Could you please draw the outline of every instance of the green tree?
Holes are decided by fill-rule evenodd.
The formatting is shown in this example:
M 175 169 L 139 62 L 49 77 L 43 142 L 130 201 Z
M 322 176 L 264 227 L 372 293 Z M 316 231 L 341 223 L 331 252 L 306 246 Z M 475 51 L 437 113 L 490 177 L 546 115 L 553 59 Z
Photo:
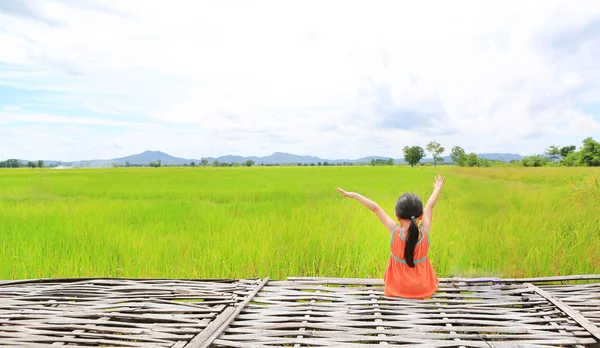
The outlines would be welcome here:
M 575 145 L 571 145 L 569 146 L 565 146 L 560 148 L 560 156 L 564 158 L 566 158 L 568 155 L 576 150 L 576 146 Z
M 32 161 L 29 161 L 28 163 L 28 167 L 32 168 L 36 168 L 37 167 L 37 163 Z
M 38 160 L 38 166 L 39 168 L 43 168 L 44 166 L 44 161 L 42 160 Z
M 189 165 L 193 167 L 197 166 L 196 165 L 196 164 L 193 160 L 192 163 L 191 161 Z
M 130 167 L 131 166 L 129 161 L 128 160 L 125 164 L 125 167 Z
M 149 166 L 152 167 L 156 167 L 156 162 L 152 161 L 150 163 L 149 161 Z
M 446 150 L 440 144 L 434 141 L 432 141 L 427 144 L 426 148 L 428 152 L 432 154 L 434 162 L 434 166 L 436 166 L 438 162 L 439 163 L 443 162 L 443 157 L 439 156 Z
M 252 160 L 247 160 L 245 163 L 246 166 L 249 167 L 253 166 L 256 163 Z
M 213 162 L 213 166 L 216 167 L 220 166 L 220 162 L 218 160 L 214 160 Z
M 562 158 L 561 163 L 562 165 L 571 167 L 572 166 L 577 166 L 577 165 L 579 162 L 579 152 L 575 151 L 568 153 L 568 155 Z
M 466 165 L 470 167 L 474 167 L 478 165 L 478 158 L 476 154 L 475 153 L 471 153 L 467 155 L 466 154 L 465 163 Z
M 559 147 L 555 145 L 551 145 L 548 149 L 545 150 L 545 154 L 549 156 L 553 163 L 554 162 L 557 160 L 561 153 L 560 154 L 560 149 Z
M 451 151 L 450 156 L 452 160 L 452 162 L 459 166 L 465 166 L 466 164 L 467 157 L 465 151 L 462 147 L 458 146 L 454 146 Z
M 490 167 L 491 165 L 491 161 L 486 158 L 482 158 L 478 157 L 477 160 L 477 166 L 480 167 Z
M 411 167 L 413 167 L 420 162 L 420 160 L 424 158 L 425 157 L 425 153 L 424 149 L 419 146 L 414 146 L 410 147 L 406 146 L 403 149 L 404 157 L 405 161 L 411 165 Z
M 548 162 L 548 158 L 539 155 L 535 155 L 533 156 L 529 156 L 522 159 L 522 164 L 526 167 L 540 167 L 546 165 Z
M 206 167 L 208 164 L 208 159 L 204 157 L 202 157 L 200 162 L 202 166 Z
M 320 166 L 323 164 L 320 162 L 319 161 L 317 165 Z
M 583 140 L 583 146 L 579 152 L 579 164 L 586 166 L 600 166 L 600 143 L 594 140 L 590 137 Z
M 393 158 L 389 158 L 387 162 L 388 167 L 389 166 L 393 166 L 394 164 L 394 160 Z

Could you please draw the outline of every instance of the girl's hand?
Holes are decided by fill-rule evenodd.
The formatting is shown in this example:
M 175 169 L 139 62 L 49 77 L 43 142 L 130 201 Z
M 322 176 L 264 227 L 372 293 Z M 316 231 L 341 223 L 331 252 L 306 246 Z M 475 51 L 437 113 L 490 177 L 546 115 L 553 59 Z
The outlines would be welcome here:
M 434 188 L 437 189 L 441 190 L 443 186 L 445 181 L 445 177 L 442 177 L 439 173 L 437 177 L 434 177 Z
M 338 191 L 345 197 L 350 198 L 356 198 L 357 194 L 353 192 L 347 192 L 341 188 L 338 187 L 337 190 Z

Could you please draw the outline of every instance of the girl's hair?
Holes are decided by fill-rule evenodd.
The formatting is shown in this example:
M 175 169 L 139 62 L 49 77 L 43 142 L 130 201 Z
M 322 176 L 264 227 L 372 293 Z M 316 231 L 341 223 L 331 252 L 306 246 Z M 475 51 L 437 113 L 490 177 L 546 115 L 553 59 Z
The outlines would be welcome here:
M 409 266 L 414 268 L 414 251 L 419 235 L 419 229 L 417 223 L 416 218 L 422 215 L 423 211 L 423 204 L 421 200 L 417 195 L 410 193 L 405 193 L 398 198 L 395 207 L 396 216 L 400 219 L 410 219 L 411 223 L 409 228 L 408 235 L 405 245 L 404 256 L 405 261 Z

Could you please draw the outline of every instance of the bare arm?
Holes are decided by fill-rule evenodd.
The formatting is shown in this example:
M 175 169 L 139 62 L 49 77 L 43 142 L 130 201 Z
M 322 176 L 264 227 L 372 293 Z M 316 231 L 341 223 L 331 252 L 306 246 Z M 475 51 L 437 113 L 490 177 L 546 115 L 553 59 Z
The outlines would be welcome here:
M 437 201 L 439 194 L 443 187 L 444 181 L 445 183 L 445 178 L 438 174 L 439 175 L 435 178 L 434 185 L 434 189 L 425 206 L 423 216 L 422 225 L 429 229 L 431 228 L 433 209 Z
M 343 194 L 344 197 L 350 198 L 354 198 L 364 206 L 370 210 L 375 213 L 382 223 L 390 233 L 393 232 L 396 227 L 397 223 L 385 213 L 385 211 L 375 202 L 357 193 L 353 192 L 347 192 L 340 188 L 337 188 L 338 191 Z

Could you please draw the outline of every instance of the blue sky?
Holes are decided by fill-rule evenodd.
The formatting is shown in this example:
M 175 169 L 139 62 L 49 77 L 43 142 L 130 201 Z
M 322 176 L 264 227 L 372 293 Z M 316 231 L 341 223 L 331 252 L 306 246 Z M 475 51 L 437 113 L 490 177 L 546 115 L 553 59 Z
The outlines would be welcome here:
M 401 2 L 397 1 L 218 1 L 145 1 L 143 7 L 135 0 L 2 0 L 0 4 L 0 159 L 11 158 L 58 160 L 63 161 L 120 157 L 148 150 L 159 150 L 188 159 L 231 154 L 265 156 L 277 151 L 335 159 L 375 155 L 399 157 L 405 145 L 425 145 L 433 139 L 449 149 L 456 144 L 471 152 L 540 153 L 550 145 L 580 145 L 583 137 L 600 137 L 600 5 L 597 1 L 450 1 Z

